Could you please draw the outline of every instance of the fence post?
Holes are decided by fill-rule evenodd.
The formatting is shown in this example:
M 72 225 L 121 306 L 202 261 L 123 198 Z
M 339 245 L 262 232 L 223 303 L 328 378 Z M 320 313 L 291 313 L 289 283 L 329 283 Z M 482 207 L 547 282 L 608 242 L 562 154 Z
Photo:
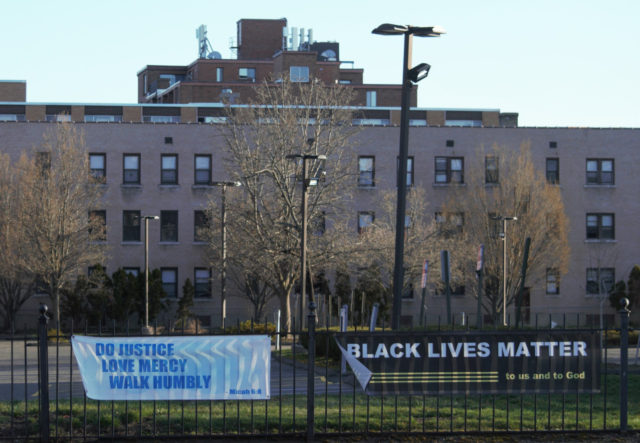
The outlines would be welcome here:
M 626 297 L 621 300 L 622 307 L 619 312 L 621 325 L 620 332 L 620 432 L 626 432 L 628 427 L 628 370 L 628 338 L 629 318 L 630 310 L 628 309 L 629 301 Z
M 308 357 L 307 390 L 307 441 L 314 441 L 315 411 L 314 405 L 315 397 L 315 382 L 314 378 L 315 372 L 315 325 L 316 321 L 315 312 L 315 302 L 311 299 L 308 306 L 309 310 L 308 317 Z
M 44 304 L 40 304 L 40 311 L 41 315 L 39 319 L 38 330 L 39 362 L 38 360 L 40 378 L 39 381 L 39 389 L 40 411 L 39 419 L 40 437 L 40 441 L 45 442 L 49 442 L 49 400 L 48 377 L 48 345 L 47 341 L 48 311 L 48 307 Z

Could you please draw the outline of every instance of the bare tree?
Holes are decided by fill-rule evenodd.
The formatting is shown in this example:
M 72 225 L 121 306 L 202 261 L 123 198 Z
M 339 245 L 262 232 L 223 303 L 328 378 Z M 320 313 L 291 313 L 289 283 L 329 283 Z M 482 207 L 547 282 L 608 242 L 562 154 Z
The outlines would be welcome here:
M 89 265 L 104 262 L 105 245 L 91 240 L 103 238 L 104 227 L 101 220 L 89 216 L 90 211 L 101 207 L 102 188 L 89 173 L 88 155 L 83 136 L 71 123 L 59 123 L 44 135 L 42 143 L 34 149 L 33 155 L 23 154 L 17 164 L 21 175 L 20 197 L 21 202 L 18 214 L 18 225 L 24 236 L 24 240 L 19 246 L 19 263 L 23 269 L 41 282 L 52 299 L 55 324 L 60 325 L 60 290 L 80 273 L 84 273 Z
M 0 308 L 2 309 L 3 325 L 4 330 L 10 328 L 20 307 L 32 296 L 33 279 L 20 270 L 18 263 L 18 247 L 23 240 L 21 231 L 18 226 L 16 215 L 20 206 L 19 189 L 19 175 L 11 163 L 9 155 L 0 153 L 0 248 L 1 252 L 0 257 Z
M 465 244 L 462 232 L 461 220 L 452 214 L 444 215 L 441 209 L 430 204 L 426 190 L 416 186 L 408 191 L 405 230 L 404 286 L 403 292 L 411 291 L 421 276 L 425 260 L 430 262 L 428 281 L 438 289 L 442 289 L 439 263 L 441 250 L 449 250 L 452 255 L 460 256 Z M 358 265 L 362 269 L 368 269 L 372 266 L 380 266 L 379 284 L 387 288 L 388 294 L 392 293 L 392 282 L 395 230 L 395 191 L 387 191 L 382 194 L 379 209 L 372 225 L 361 234 L 363 243 L 358 250 L 360 251 Z M 462 284 L 466 263 L 460 260 L 451 260 L 453 283 Z
M 228 194 L 227 209 L 227 240 L 228 262 L 240 272 L 267 284 L 279 299 L 287 331 L 291 324 L 290 296 L 299 278 L 301 220 L 301 161 L 288 160 L 287 155 L 326 155 L 327 180 L 310 188 L 307 214 L 309 221 L 308 260 L 315 271 L 325 267 L 340 250 L 336 237 L 337 227 L 342 226 L 346 202 L 342 191 L 347 181 L 353 178 L 353 161 L 349 141 L 355 131 L 351 124 L 352 112 L 344 106 L 351 102 L 350 91 L 338 85 L 327 87 L 319 82 L 295 83 L 283 79 L 278 84 L 261 84 L 255 88 L 255 103 L 245 108 L 235 108 L 225 135 L 228 155 L 225 161 L 228 173 L 233 180 L 241 182 L 243 187 Z M 321 177 L 323 166 L 320 161 L 307 160 L 307 177 Z M 208 208 L 213 232 L 219 232 L 219 211 L 213 201 Z M 211 243 L 214 261 L 220 264 L 220 246 L 214 233 Z
M 467 163 L 475 166 L 464 173 L 466 186 L 456 188 L 445 208 L 445 214 L 464 214 L 464 233 L 468 247 L 459 259 L 467 261 L 467 269 L 474 269 L 477 245 L 484 244 L 485 250 L 484 273 L 488 288 L 483 298 L 483 309 L 495 317 L 503 310 L 502 284 L 505 273 L 503 269 L 503 223 L 497 217 L 517 217 L 517 221 L 508 221 L 507 226 L 507 306 L 514 303 L 521 284 L 521 269 L 524 256 L 525 238 L 532 238 L 528 261 L 527 282 L 529 286 L 546 278 L 547 272 L 554 272 L 558 278 L 566 273 L 570 251 L 568 243 L 568 221 L 559 187 L 549 183 L 544 175 L 536 169 L 532 160 L 529 145 L 525 142 L 519 152 L 503 147 L 495 146 L 487 151 L 479 151 L 475 160 Z

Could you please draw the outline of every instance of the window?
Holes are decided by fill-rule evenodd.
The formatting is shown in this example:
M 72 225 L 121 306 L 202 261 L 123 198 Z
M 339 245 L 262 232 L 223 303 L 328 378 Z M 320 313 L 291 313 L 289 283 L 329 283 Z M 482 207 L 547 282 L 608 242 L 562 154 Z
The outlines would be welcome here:
M 614 225 L 614 214 L 598 213 L 586 214 L 586 239 L 604 239 L 609 240 L 615 238 Z
M 107 240 L 106 235 L 106 210 L 93 210 L 89 212 L 89 235 L 90 241 L 103 242 Z
M 494 156 L 485 156 L 485 184 L 495 184 L 499 183 L 499 174 L 498 157 Z
M 359 174 L 358 181 L 358 185 L 362 187 L 375 187 L 375 180 L 374 182 L 375 175 L 375 156 L 361 156 L 358 158 Z
M 369 107 L 376 107 L 377 105 L 377 91 L 366 91 L 366 106 Z
M 123 159 L 123 184 L 140 184 L 140 154 L 124 154 Z
M 181 119 L 180 115 L 146 115 L 142 117 L 144 122 L 159 123 L 180 123 Z
M 164 143 L 167 144 L 173 144 L 173 137 L 164 137 Z
M 435 181 L 437 184 L 446 183 L 464 183 L 463 157 L 435 157 Z
M 326 215 L 325 211 L 321 211 L 320 213 L 314 214 L 310 217 L 309 223 L 311 228 L 311 231 L 314 235 L 321 236 L 326 232 Z
M 36 154 L 35 161 L 36 165 L 40 171 L 44 174 L 51 169 L 51 152 L 37 152 Z
M 103 153 L 98 154 L 96 153 L 90 153 L 89 155 L 90 171 L 91 175 L 95 178 L 95 180 L 101 183 L 106 183 L 106 155 Z
M 195 184 L 200 185 L 210 185 L 211 181 L 211 155 L 195 155 Z
M 105 123 L 118 122 L 122 121 L 122 116 L 120 115 L 85 115 L 84 120 L 86 122 Z
M 242 80 L 248 81 L 255 82 L 256 77 L 256 73 L 255 68 L 239 68 L 239 79 Z
M 59 114 L 46 114 L 45 119 L 48 122 L 69 122 L 71 121 L 71 117 L 69 114 L 61 113 Z
M 461 297 L 465 295 L 466 287 L 463 283 L 456 282 L 451 280 L 449 285 L 450 289 L 450 294 L 453 296 L 459 296 Z M 446 294 L 446 289 L 444 283 L 439 283 L 435 289 L 435 296 L 441 296 Z
M 446 147 L 454 147 L 455 145 L 455 141 L 451 139 L 447 139 L 449 140 L 446 140 Z
M 550 141 L 549 144 L 549 148 L 554 149 L 558 148 L 557 147 L 557 142 L 555 141 Z
M 358 233 L 360 234 L 366 232 L 366 230 L 370 228 L 374 221 L 375 217 L 374 212 L 370 211 L 359 211 L 358 214 Z
M 406 186 L 411 188 L 414 184 L 414 158 L 415 157 L 411 156 L 407 158 L 407 165 Z M 399 157 L 397 160 L 397 168 L 399 168 Z
M 124 210 L 123 213 L 123 242 L 140 242 L 140 211 L 136 210 Z
M 92 286 L 93 288 L 98 277 L 106 277 L 107 275 L 107 269 L 105 268 L 100 265 L 95 265 L 93 266 L 89 266 L 87 275 L 91 281 Z
M 435 212 L 435 219 L 438 229 L 439 233 L 445 237 L 445 238 L 449 238 L 461 233 L 462 233 L 464 224 L 464 213 L 459 212 L 453 213 L 449 213 L 445 214 L 441 212 Z
M 224 68 L 222 67 L 217 67 L 216 70 L 216 82 L 223 82 L 224 80 Z
M 137 267 L 123 267 L 123 271 L 128 275 L 130 275 L 134 277 L 138 277 L 140 273 L 140 269 Z
M 177 298 L 177 268 L 162 268 L 161 271 L 162 287 L 165 292 L 169 298 Z
M 614 159 L 587 159 L 586 166 L 586 183 L 589 185 L 612 185 L 615 183 L 614 178 Z
M 161 227 L 160 242 L 178 242 L 178 211 L 172 210 L 167 211 L 160 211 L 160 221 Z
M 309 66 L 290 66 L 290 82 L 309 82 Z
M 161 155 L 161 184 L 178 184 L 178 171 L 177 167 L 178 161 L 178 156 L 174 154 L 168 155 Z
M 549 184 L 559 184 L 559 158 L 546 158 L 546 179 Z
M 196 210 L 194 213 L 194 242 L 206 242 L 207 238 L 207 230 L 209 227 L 209 222 L 205 211 L 200 210 Z
M 211 270 L 208 268 L 195 268 L 194 272 L 194 276 L 195 286 L 194 284 L 196 298 L 209 297 L 211 296 Z
M 614 287 L 615 275 L 615 268 L 587 268 L 586 274 L 586 291 L 588 295 L 593 295 L 608 294 L 610 290 Z
M 405 282 L 401 295 L 402 299 L 413 299 L 415 295 L 415 293 L 414 286 L 412 282 L 406 283 L 408 282 Z M 404 275 L 408 275 L 405 267 L 405 270 Z
M 557 295 L 560 293 L 559 282 L 559 274 L 557 268 L 547 268 L 546 273 L 546 294 L 551 295 Z

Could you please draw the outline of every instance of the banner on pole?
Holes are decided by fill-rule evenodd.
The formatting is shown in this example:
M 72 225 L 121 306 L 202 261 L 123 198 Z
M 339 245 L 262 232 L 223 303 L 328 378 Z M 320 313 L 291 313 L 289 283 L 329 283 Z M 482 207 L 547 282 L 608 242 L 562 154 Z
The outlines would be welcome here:
M 78 364 L 86 393 L 89 398 L 99 400 L 257 400 L 270 398 L 270 357 L 271 349 L 270 338 L 265 335 L 244 335 L 240 336 L 199 336 L 179 337 L 165 336 L 143 337 L 102 337 L 72 336 L 72 348 Z
M 597 331 L 502 331 L 478 333 L 448 331 L 427 334 L 407 333 L 344 333 L 336 335 L 336 340 L 343 355 L 363 389 L 368 395 L 379 395 L 463 393 L 597 393 L 600 388 L 600 363 L 601 359 L 600 336 Z
M 423 266 L 421 282 L 421 287 L 422 289 L 426 288 L 427 281 L 428 275 L 428 260 L 425 260 Z

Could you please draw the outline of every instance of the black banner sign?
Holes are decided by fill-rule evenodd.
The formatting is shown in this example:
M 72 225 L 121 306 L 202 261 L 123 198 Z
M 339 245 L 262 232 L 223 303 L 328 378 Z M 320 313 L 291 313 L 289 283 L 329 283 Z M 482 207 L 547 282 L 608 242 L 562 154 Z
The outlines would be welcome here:
M 601 358 L 600 335 L 597 331 L 497 331 L 482 333 L 458 331 L 419 333 L 341 333 L 336 335 L 336 340 L 343 354 L 363 389 L 369 394 L 484 393 L 574 393 L 578 392 L 595 393 L 600 390 L 600 366 Z

